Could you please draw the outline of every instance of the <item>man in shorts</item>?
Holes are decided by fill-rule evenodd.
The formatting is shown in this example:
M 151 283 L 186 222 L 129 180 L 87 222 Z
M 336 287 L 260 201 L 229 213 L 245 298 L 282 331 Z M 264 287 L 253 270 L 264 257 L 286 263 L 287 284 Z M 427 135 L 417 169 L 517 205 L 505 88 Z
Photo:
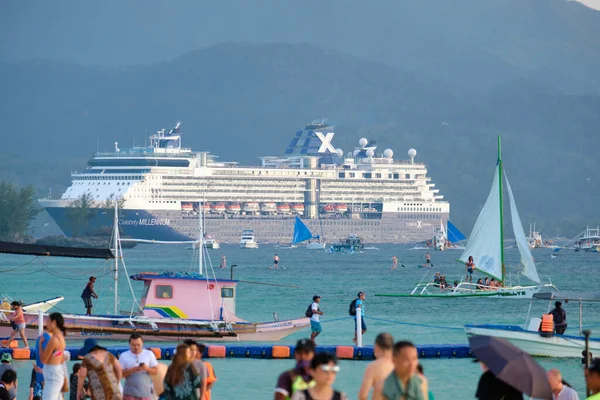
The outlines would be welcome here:
M 279 258 L 278 254 L 275 254 L 274 258 L 273 256 L 273 269 L 278 269 Z
M 94 290 L 94 284 L 96 281 L 96 277 L 92 276 L 84 289 L 81 295 L 86 309 L 86 315 L 91 315 L 93 306 L 92 301 L 92 297 L 97 299 L 99 297 Z
M 320 311 L 319 304 L 322 297 L 316 294 L 313 298 L 313 303 L 311 304 L 312 316 L 310 317 L 311 331 L 311 341 L 316 344 L 314 339 L 322 332 L 322 328 L 319 319 L 319 315 L 323 315 L 323 311 Z

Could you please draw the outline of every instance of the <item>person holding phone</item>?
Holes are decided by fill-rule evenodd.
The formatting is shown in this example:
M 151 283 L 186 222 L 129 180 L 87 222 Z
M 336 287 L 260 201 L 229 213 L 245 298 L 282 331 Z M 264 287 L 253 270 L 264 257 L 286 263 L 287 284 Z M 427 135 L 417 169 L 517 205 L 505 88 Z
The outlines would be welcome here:
M 154 399 L 154 390 L 151 375 L 158 374 L 158 362 L 153 352 L 143 347 L 143 339 L 141 334 L 134 332 L 129 339 L 129 344 L 130 350 L 120 354 L 119 361 L 123 370 L 123 376 L 125 383 L 123 390 L 123 400 L 139 400 Z

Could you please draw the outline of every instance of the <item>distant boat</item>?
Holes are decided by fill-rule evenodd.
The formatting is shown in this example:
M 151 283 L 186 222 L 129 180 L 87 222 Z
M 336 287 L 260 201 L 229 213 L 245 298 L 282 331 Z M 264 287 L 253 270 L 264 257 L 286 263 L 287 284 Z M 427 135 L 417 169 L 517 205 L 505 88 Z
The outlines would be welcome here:
M 258 244 L 255 240 L 254 230 L 243 230 L 241 239 L 240 243 L 240 247 L 243 249 L 256 249 L 258 248 Z
M 296 245 L 297 244 L 306 241 L 310 241 L 306 244 L 306 248 L 312 250 L 324 250 L 326 245 L 325 241 L 321 242 L 320 236 L 314 236 L 311 232 L 309 228 L 304 224 L 298 216 L 296 216 L 295 221 L 294 232 L 293 236 L 292 245 Z M 317 239 L 317 242 L 310 242 L 311 239 Z
M 447 228 L 444 228 L 443 222 L 440 220 L 440 227 L 435 230 L 432 240 L 427 245 L 437 251 L 451 250 L 455 250 L 459 249 L 464 250 L 466 247 L 456 244 L 466 239 L 465 235 L 462 234 L 455 225 L 448 220 L 447 223 Z

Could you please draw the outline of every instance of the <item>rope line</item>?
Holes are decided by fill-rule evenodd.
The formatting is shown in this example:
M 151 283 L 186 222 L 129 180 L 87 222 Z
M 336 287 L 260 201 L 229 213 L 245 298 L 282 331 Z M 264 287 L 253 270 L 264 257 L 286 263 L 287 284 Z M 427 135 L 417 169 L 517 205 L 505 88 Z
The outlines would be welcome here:
M 368 317 L 368 319 L 380 321 L 385 322 L 393 323 L 401 325 L 414 326 L 432 328 L 441 329 L 454 330 L 458 330 L 462 331 L 465 329 L 461 327 L 453 327 L 443 326 L 431 325 L 427 324 L 413 323 L 398 321 L 379 318 L 373 317 Z

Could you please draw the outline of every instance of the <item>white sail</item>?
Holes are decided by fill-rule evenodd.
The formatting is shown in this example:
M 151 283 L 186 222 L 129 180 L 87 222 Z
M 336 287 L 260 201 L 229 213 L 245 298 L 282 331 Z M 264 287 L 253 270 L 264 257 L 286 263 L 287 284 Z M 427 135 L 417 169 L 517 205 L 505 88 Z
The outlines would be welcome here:
M 509 197 L 511 214 L 511 220 L 513 228 L 513 231 L 518 249 L 521 257 L 521 262 L 524 267 L 522 274 L 524 275 L 534 282 L 541 283 L 540 279 L 537 272 L 535 264 L 533 260 L 527 238 L 526 238 L 518 212 L 512 191 L 507 177 L 505 173 L 506 186 Z
M 460 257 L 460 261 L 467 262 L 469 256 L 473 256 L 476 270 L 483 272 L 499 280 L 502 280 L 502 266 L 501 253 L 502 255 L 501 232 L 500 198 L 499 189 L 499 166 L 496 166 L 492 187 L 486 202 L 477 219 L 470 236 L 465 250 Z

